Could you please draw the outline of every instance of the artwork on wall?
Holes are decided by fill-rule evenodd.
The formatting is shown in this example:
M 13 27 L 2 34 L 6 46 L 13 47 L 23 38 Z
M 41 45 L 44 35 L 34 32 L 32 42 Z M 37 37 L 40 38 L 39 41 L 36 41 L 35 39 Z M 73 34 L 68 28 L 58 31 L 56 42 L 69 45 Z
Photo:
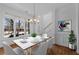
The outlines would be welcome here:
M 62 31 L 60 32 L 67 31 L 71 31 L 71 20 L 62 20 L 58 21 L 58 31 Z

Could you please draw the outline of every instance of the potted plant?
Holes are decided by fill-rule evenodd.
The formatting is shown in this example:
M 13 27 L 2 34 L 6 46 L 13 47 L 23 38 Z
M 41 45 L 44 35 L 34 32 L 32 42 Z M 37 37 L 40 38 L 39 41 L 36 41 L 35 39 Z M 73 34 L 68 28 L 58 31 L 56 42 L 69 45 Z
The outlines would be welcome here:
M 76 48 L 75 46 L 77 45 L 75 45 L 76 41 L 76 38 L 73 30 L 72 29 L 69 35 L 69 48 L 73 49 L 77 49 Z
M 38 35 L 36 33 L 32 33 L 31 35 L 32 37 L 36 37 Z

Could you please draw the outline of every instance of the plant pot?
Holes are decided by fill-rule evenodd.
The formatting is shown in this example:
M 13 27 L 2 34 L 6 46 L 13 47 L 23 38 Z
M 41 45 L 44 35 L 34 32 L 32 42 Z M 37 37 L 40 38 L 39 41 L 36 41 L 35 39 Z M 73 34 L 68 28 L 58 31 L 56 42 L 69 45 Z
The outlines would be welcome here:
M 69 48 L 72 49 L 73 49 L 73 44 L 70 44 L 69 42 Z
M 69 48 L 75 50 L 76 50 L 76 45 L 74 44 L 70 44 L 69 42 Z

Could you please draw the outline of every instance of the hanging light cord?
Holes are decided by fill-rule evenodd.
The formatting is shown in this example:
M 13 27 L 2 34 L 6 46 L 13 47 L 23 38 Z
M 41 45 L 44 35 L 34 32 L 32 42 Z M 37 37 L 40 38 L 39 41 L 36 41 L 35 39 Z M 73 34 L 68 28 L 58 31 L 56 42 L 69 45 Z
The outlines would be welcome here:
M 35 14 L 36 9 L 35 2 L 33 5 L 34 10 L 34 14 L 33 16 L 35 19 L 36 13 Z

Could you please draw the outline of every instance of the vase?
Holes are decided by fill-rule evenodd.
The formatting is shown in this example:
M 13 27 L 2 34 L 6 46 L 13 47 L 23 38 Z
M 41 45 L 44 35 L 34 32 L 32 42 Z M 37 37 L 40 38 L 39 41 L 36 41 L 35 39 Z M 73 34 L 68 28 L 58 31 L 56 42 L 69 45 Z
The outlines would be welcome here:
M 73 49 L 73 44 L 70 44 L 69 42 L 69 48 L 72 49 Z
M 74 50 L 78 49 L 77 48 L 75 44 L 70 44 L 69 42 L 69 48 Z

